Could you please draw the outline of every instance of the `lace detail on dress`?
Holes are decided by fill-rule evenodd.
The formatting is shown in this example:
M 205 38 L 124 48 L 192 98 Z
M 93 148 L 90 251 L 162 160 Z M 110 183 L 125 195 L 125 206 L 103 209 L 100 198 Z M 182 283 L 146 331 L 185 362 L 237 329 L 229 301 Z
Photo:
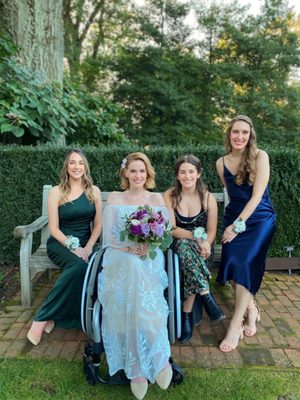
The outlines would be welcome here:
M 123 369 L 129 379 L 141 376 L 146 378 L 153 383 L 157 374 L 163 369 L 170 356 L 170 347 L 167 328 L 168 306 L 164 296 L 164 291 L 168 284 L 168 280 L 164 265 L 164 256 L 161 250 L 157 249 L 157 255 L 153 261 L 148 257 L 144 260 L 134 254 L 122 252 L 119 248 L 126 246 L 126 242 L 121 242 L 119 238 L 119 232 L 124 229 L 124 216 L 129 214 L 136 209 L 136 206 L 106 206 L 103 223 L 104 228 L 103 237 L 106 249 L 103 259 L 103 269 L 99 276 L 98 289 L 98 297 L 103 307 L 102 318 L 102 336 L 110 375 L 114 374 L 119 370 Z M 159 207 L 154 207 L 162 210 L 167 217 L 168 213 L 167 208 Z

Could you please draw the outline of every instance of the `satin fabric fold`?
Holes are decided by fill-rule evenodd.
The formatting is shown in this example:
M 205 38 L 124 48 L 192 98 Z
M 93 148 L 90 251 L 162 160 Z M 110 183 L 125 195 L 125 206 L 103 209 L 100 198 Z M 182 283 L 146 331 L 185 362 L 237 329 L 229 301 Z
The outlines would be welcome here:
M 265 268 L 267 253 L 276 229 L 276 214 L 274 210 L 270 199 L 268 186 L 267 187 L 258 206 L 246 222 L 246 231 L 237 235 L 231 242 L 222 245 L 222 252 L 221 261 L 217 278 L 217 282 L 223 284 L 227 281 L 232 280 L 247 288 L 254 296 L 257 292 L 261 284 Z M 224 176 L 230 201 L 225 210 L 224 217 L 224 229 L 228 226 L 232 224 L 239 215 L 252 196 L 253 187 L 247 183 L 241 185 L 237 185 L 234 180 L 235 176 L 224 166 Z

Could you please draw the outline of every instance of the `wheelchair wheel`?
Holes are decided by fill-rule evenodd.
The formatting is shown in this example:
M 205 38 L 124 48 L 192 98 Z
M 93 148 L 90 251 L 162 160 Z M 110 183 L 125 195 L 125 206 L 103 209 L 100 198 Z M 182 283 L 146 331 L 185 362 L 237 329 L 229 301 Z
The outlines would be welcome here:
M 89 385 L 95 386 L 98 380 L 98 378 L 94 365 L 90 363 L 87 363 L 85 371 L 86 380 Z
M 85 347 L 85 351 L 83 357 L 83 369 L 86 379 L 87 382 L 91 385 L 96 385 L 97 381 L 97 375 L 95 367 L 92 361 L 93 355 L 93 351 L 92 347 L 88 342 Z
M 100 322 L 102 321 L 97 321 L 99 324 L 96 328 L 95 335 L 96 333 L 97 338 L 94 337 L 93 326 L 93 319 L 100 317 L 94 315 L 95 311 L 99 312 L 99 308 L 97 304 L 97 293 L 98 275 L 101 268 L 102 259 L 104 252 L 100 250 L 93 254 L 86 271 L 82 293 L 81 306 L 81 322 L 82 328 L 89 338 L 95 341 L 99 341 L 100 329 Z M 94 309 L 96 305 L 97 310 Z
M 178 385 L 182 383 L 184 378 L 184 374 L 183 369 L 179 366 L 177 364 L 173 363 L 171 365 L 173 372 L 172 383 Z

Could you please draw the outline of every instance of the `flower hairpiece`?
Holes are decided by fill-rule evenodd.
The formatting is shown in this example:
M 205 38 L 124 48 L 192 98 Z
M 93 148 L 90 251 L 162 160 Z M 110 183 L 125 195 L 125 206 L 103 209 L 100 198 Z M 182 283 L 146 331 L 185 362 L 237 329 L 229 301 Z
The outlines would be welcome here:
M 121 165 L 121 169 L 122 169 L 126 167 L 127 159 L 128 158 L 124 158 L 122 161 Z

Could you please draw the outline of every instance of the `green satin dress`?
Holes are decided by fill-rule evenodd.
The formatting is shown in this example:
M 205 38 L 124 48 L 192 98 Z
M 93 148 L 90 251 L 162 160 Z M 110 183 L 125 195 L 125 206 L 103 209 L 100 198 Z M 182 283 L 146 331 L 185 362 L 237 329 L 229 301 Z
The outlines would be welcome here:
M 73 253 L 51 236 L 50 236 L 47 242 L 47 253 L 50 259 L 60 268 L 62 272 L 55 284 L 53 288 L 49 293 L 34 319 L 36 321 L 43 321 L 54 320 L 57 327 L 65 328 L 81 328 L 80 317 L 81 299 L 83 283 L 87 267 L 87 263 Z M 70 202 L 65 203 L 59 207 L 59 226 L 61 231 L 66 235 L 71 235 L 79 238 L 81 247 L 85 246 L 89 239 L 91 234 L 91 224 L 95 215 L 95 205 L 88 200 L 84 193 L 80 197 Z

